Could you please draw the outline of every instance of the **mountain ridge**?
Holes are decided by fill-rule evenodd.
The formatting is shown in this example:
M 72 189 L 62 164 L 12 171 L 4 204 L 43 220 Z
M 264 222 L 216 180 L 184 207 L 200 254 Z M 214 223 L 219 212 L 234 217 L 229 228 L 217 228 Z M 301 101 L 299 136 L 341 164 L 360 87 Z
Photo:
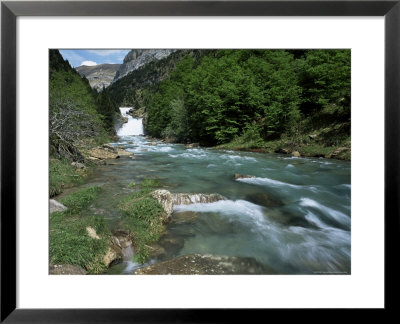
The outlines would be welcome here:
M 171 49 L 132 49 L 125 57 L 121 65 L 116 73 L 112 82 L 113 83 L 122 78 L 131 72 L 136 70 L 145 65 L 151 62 L 157 61 L 168 56 L 177 50 Z
M 95 90 L 100 91 L 104 88 L 102 87 L 106 88 L 110 85 L 113 80 L 115 75 L 119 68 L 121 64 L 114 64 L 106 63 L 102 64 L 91 66 L 82 65 L 74 69 L 83 77 L 87 78 L 92 88 L 97 89 Z

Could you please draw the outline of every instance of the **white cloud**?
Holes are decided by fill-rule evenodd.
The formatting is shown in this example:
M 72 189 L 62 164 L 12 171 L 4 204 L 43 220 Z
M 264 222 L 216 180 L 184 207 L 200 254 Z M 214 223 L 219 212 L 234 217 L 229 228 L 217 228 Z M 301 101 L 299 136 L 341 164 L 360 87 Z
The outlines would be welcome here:
M 81 64 L 81 66 L 85 65 L 86 66 L 93 66 L 97 65 L 97 63 L 92 61 L 83 61 Z
M 73 50 L 60 50 L 60 52 L 62 55 L 64 59 L 68 60 L 70 64 L 74 67 L 79 66 L 78 64 L 84 60 L 84 58 L 78 54 Z
M 98 55 L 102 56 L 106 56 L 108 55 L 120 53 L 120 52 L 124 50 L 88 50 L 88 52 Z

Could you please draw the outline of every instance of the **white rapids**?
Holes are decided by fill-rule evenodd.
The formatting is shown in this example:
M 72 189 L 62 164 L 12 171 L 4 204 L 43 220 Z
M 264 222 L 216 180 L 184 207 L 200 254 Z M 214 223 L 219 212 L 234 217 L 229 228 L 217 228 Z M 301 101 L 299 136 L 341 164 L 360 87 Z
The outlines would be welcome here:
M 128 122 L 123 124 L 121 128 L 117 131 L 117 135 L 119 136 L 136 135 L 143 135 L 144 133 L 142 119 L 144 118 L 134 118 L 130 115 L 126 113 L 133 107 L 120 107 L 120 109 L 122 116 L 128 118 Z

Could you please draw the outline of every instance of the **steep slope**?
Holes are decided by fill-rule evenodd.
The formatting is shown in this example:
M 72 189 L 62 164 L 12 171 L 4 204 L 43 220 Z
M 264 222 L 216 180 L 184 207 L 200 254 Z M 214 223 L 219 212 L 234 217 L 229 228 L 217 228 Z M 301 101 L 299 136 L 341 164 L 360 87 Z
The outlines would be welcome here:
M 123 64 L 119 68 L 115 75 L 113 82 L 125 76 L 131 72 L 135 70 L 148 63 L 156 61 L 168 56 L 177 50 L 171 49 L 133 49 L 128 53 L 124 59 Z
M 144 111 L 148 100 L 157 89 L 160 82 L 170 77 L 171 73 L 179 62 L 187 55 L 193 56 L 196 60 L 210 52 L 210 50 L 196 50 L 186 49 L 175 51 L 163 59 L 150 61 L 123 77 L 113 82 L 108 89 L 111 98 L 117 106 L 133 106 L 137 110 Z
M 77 67 L 76 70 L 82 77 L 86 77 L 90 83 L 91 87 L 99 91 L 103 89 L 103 87 L 108 87 L 113 80 L 116 73 L 121 65 L 119 64 L 99 64 L 101 65 L 89 66 L 85 66 L 85 65 Z

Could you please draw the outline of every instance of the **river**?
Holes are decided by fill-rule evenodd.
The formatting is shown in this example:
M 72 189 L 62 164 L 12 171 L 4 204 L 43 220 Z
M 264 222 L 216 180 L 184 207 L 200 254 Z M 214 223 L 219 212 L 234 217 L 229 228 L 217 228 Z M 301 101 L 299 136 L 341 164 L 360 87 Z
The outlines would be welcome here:
M 101 185 L 104 189 L 101 197 L 91 207 L 91 212 L 104 215 L 112 227 L 116 227 L 121 216 L 115 207 L 115 201 L 133 190 L 127 185 L 132 182 L 139 183 L 146 177 L 157 177 L 163 182 L 163 188 L 172 192 L 189 193 L 219 193 L 228 199 L 212 203 L 177 206 L 160 244 L 164 242 L 165 254 L 164 259 L 192 253 L 247 257 L 251 257 L 283 274 L 351 273 L 351 205 L 350 162 L 317 158 L 298 158 L 285 155 L 218 150 L 209 148 L 188 148 L 180 144 L 156 143 L 144 136 L 126 135 L 120 129 L 120 141 L 110 144 L 123 147 L 134 154 L 134 158 L 123 157 L 103 166 L 97 167 L 85 185 Z M 139 265 L 127 260 L 122 264 L 111 268 L 109 274 L 132 273 Z M 256 176 L 253 178 L 234 179 L 234 173 Z M 132 119 L 137 125 L 142 120 Z M 135 132 L 144 132 L 136 127 Z M 160 261 L 152 259 L 151 263 Z

